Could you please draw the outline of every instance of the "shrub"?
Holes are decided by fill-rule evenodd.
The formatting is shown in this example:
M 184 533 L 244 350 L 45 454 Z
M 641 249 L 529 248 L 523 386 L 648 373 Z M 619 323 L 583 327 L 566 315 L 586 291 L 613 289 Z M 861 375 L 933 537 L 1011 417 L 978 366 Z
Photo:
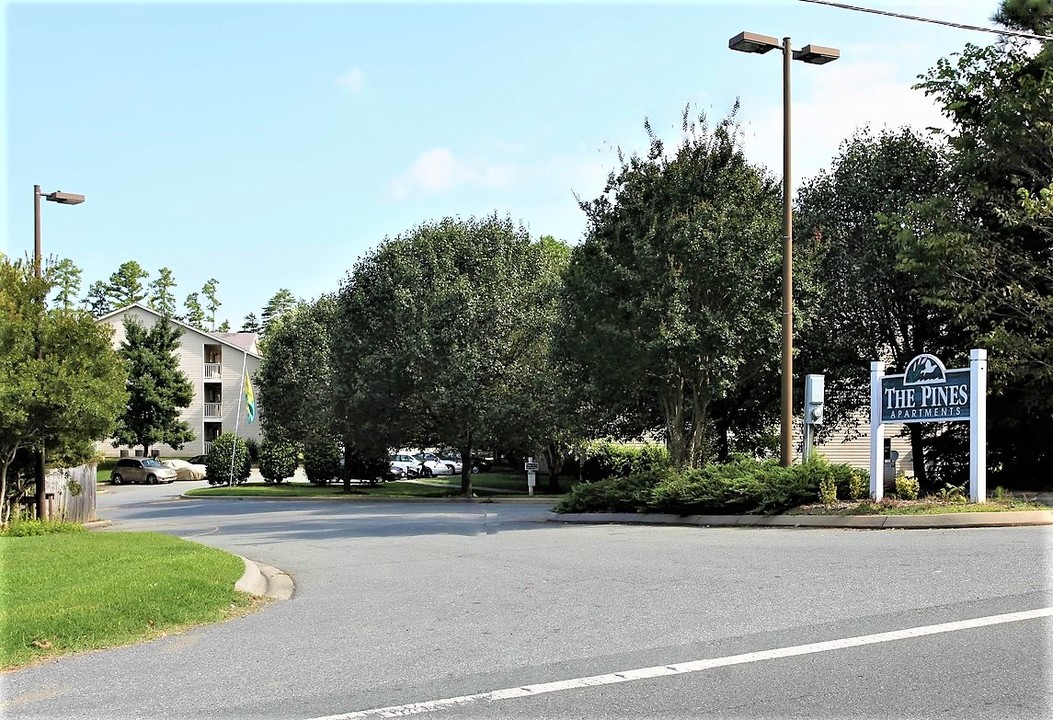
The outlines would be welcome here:
M 224 433 L 212 442 L 206 461 L 206 472 L 209 483 L 215 485 L 227 483 L 231 478 L 231 472 L 233 466 L 233 484 L 242 484 L 249 478 L 250 468 L 248 451 L 244 440 L 236 437 L 231 433 Z
M 369 456 L 351 448 L 347 453 L 346 465 L 348 474 L 351 479 L 365 480 L 373 484 L 387 480 L 393 479 L 390 470 L 390 461 L 385 457 Z
M 967 498 L 964 485 L 956 486 L 946 482 L 943 488 L 939 489 L 936 494 L 942 500 L 949 502 L 966 502 Z
M 869 497 L 869 476 L 868 472 L 855 468 L 850 468 L 851 472 L 849 479 L 847 495 L 849 499 L 857 501 L 865 499 Z
M 249 455 L 250 463 L 258 465 L 260 453 L 260 443 L 254 438 L 247 438 L 244 440 Z
M 583 460 L 581 464 L 581 476 L 587 483 L 612 477 L 627 477 L 633 474 L 669 467 L 669 456 L 666 447 L 660 444 L 630 445 L 604 441 L 597 441 L 586 446 Z
M 336 441 L 330 438 L 311 438 L 305 444 L 303 461 L 304 469 L 309 481 L 313 484 L 323 485 L 340 477 L 341 450 Z
M 599 512 L 639 512 L 644 507 L 647 494 L 662 480 L 664 471 L 655 471 L 629 477 L 616 477 L 592 483 L 582 483 L 575 486 L 555 507 L 556 513 Z
M 918 498 L 920 489 L 918 480 L 913 477 L 907 477 L 901 472 L 895 477 L 895 491 L 898 498 L 908 500 L 917 500 Z
M 261 474 L 266 482 L 281 483 L 294 475 L 299 459 L 298 448 L 292 443 L 281 438 L 273 439 L 265 436 L 259 446 L 259 469 Z
M 0 529 L 0 536 L 13 537 L 24 537 L 51 534 L 66 534 L 86 531 L 82 524 L 67 522 L 53 522 L 34 519 L 19 519 L 11 522 L 6 528 Z
M 819 484 L 819 496 L 820 500 L 823 504 L 828 506 L 833 505 L 837 502 L 837 487 L 836 478 L 833 473 L 826 473 L 820 477 Z

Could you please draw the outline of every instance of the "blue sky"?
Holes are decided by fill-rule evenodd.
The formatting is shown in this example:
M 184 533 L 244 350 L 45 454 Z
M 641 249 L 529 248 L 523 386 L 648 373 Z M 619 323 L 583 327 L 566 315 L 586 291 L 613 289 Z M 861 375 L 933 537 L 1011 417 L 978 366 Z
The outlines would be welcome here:
M 781 173 L 781 68 L 778 54 L 748 55 L 728 50 L 727 39 L 744 30 L 841 49 L 841 60 L 823 67 L 793 63 L 794 179 L 809 177 L 829 163 L 841 141 L 860 126 L 939 125 L 943 120 L 930 100 L 910 88 L 918 75 L 967 42 L 988 44 L 995 36 L 790 0 L 765 2 L 557 3 L 85 4 L 10 3 L 5 10 L 4 82 L 7 221 L 0 251 L 20 258 L 32 250 L 32 186 L 85 194 L 86 204 L 70 207 L 44 203 L 42 219 L 44 255 L 70 258 L 84 270 L 82 292 L 127 260 L 138 260 L 154 277 L 161 266 L 173 269 L 179 301 L 213 277 L 219 280 L 220 316 L 236 328 L 283 286 L 304 299 L 337 289 L 357 258 L 382 241 L 432 218 L 501 213 L 523 222 L 535 236 L 547 233 L 576 243 L 586 227 L 574 196 L 598 197 L 619 147 L 629 153 L 646 147 L 645 116 L 660 135 L 676 142 L 682 110 L 689 102 L 712 118 L 723 117 L 739 97 L 747 154 Z M 859 1 L 855 4 L 988 27 L 998 0 Z

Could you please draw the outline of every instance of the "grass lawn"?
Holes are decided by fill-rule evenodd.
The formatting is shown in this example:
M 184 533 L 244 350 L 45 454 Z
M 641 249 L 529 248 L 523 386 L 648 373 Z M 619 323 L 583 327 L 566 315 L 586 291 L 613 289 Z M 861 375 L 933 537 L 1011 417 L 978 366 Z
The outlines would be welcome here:
M 308 485 L 300 483 L 286 484 L 249 483 L 231 487 L 200 488 L 187 491 L 186 495 L 194 497 L 321 497 L 356 499 L 363 499 L 367 497 L 405 497 L 446 498 L 459 496 L 459 489 L 440 485 L 429 485 L 405 482 L 390 482 L 374 486 L 364 485 L 353 485 L 350 493 L 345 493 L 341 484 L 319 485 Z M 475 495 L 479 497 L 494 496 L 483 488 L 475 489 Z
M 107 458 L 100 462 L 97 467 L 97 483 L 109 483 L 112 470 L 116 462 L 116 458 Z
M 84 532 L 23 537 L 0 537 L 0 557 L 4 570 L 0 580 L 0 669 L 21 666 L 40 659 L 154 639 L 199 624 L 216 622 L 241 614 L 259 602 L 233 588 L 245 569 L 241 560 L 233 555 L 165 535 L 148 533 Z
M 525 472 L 487 472 L 471 475 L 473 488 L 507 490 L 517 491 L 524 493 L 528 492 L 527 480 Z M 537 474 L 534 494 L 540 494 L 547 491 L 549 478 L 547 474 Z M 441 483 L 460 484 L 460 475 L 442 476 L 430 479 L 433 483 Z M 563 493 L 577 483 L 576 479 L 560 476 L 560 488 Z

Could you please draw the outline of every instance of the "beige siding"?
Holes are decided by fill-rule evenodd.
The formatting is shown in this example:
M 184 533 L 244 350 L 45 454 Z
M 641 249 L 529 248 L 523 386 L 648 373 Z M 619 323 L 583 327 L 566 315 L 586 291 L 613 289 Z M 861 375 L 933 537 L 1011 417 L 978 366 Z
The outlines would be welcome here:
M 863 469 L 869 469 L 870 459 L 869 419 L 861 418 L 860 422 L 853 428 L 853 432 L 843 431 L 830 434 L 815 448 L 831 462 L 842 463 Z M 891 447 L 894 452 L 898 452 L 897 472 L 901 471 L 908 475 L 913 475 L 913 458 L 908 437 L 899 435 L 902 425 L 886 426 L 885 433 L 886 440 L 891 440 Z
M 247 424 L 242 400 L 242 371 L 243 363 L 252 379 L 258 371 L 260 359 L 217 338 L 173 322 L 183 331 L 178 352 L 180 369 L 185 374 L 194 390 L 194 396 L 189 406 L 183 410 L 180 417 L 189 424 L 196 438 L 178 451 L 164 444 L 154 446 L 162 455 L 188 457 L 204 452 L 205 345 L 216 345 L 221 348 L 222 378 L 221 383 L 209 382 L 222 385 L 221 421 L 224 433 L 234 431 L 236 422 L 238 437 L 261 439 L 259 412 L 253 424 Z M 124 317 L 132 317 L 145 327 L 152 327 L 159 317 L 153 313 L 138 306 L 133 306 L 99 321 L 114 328 L 113 347 L 119 347 L 125 341 Z M 97 448 L 107 456 L 118 456 L 123 449 L 134 455 L 134 448 L 113 448 L 111 439 L 97 444 Z M 237 416 L 240 407 L 240 421 Z

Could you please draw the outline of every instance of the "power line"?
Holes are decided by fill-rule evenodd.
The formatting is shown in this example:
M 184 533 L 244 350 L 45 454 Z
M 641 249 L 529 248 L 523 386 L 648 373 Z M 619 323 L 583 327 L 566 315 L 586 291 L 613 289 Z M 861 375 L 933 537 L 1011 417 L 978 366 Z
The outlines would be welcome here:
M 1043 41 L 1053 41 L 1053 36 L 1049 36 L 1009 30 L 1002 30 L 928 18 L 863 7 L 856 6 L 825 0 L 802 0 L 800 1 L 836 7 L 843 9 L 865 12 L 886 16 L 931 23 L 962 29 Z

